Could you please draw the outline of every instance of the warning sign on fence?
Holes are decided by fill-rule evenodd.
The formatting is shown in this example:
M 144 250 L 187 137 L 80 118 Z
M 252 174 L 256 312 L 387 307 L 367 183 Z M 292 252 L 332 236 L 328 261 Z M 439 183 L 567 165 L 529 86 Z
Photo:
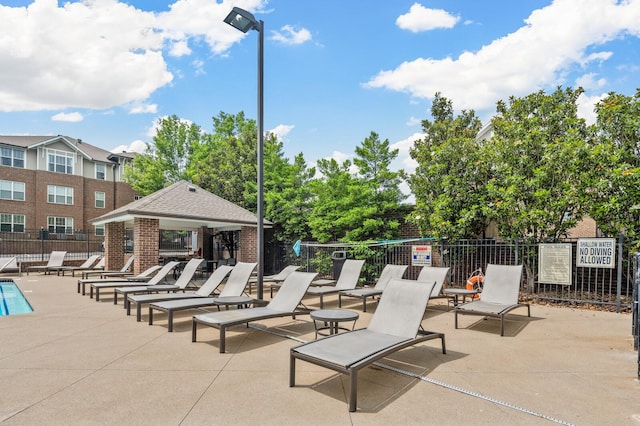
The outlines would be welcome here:
M 412 266 L 431 266 L 431 246 L 426 245 L 424 246 L 412 246 Z
M 615 238 L 580 238 L 577 243 L 577 267 L 615 268 Z

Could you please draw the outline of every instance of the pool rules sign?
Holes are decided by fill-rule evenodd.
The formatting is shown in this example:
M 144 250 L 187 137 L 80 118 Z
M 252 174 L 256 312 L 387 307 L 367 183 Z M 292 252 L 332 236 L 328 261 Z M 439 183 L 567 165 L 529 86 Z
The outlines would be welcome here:
M 577 267 L 615 268 L 615 238 L 580 238 L 577 243 Z

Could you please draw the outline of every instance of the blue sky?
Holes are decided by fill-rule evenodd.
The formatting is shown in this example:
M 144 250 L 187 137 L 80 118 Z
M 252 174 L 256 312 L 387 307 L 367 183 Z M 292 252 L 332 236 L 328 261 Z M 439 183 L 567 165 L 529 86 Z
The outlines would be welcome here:
M 241 33 L 222 21 L 234 5 L 251 11 L 265 23 L 265 129 L 278 134 L 290 159 L 301 151 L 309 163 L 330 156 L 340 160 L 352 157 L 356 146 L 373 130 L 401 151 L 395 167 L 413 171 L 408 149 L 421 132 L 420 120 L 430 119 L 430 105 L 436 91 L 453 101 L 455 109 L 474 109 L 486 124 L 499 101 L 544 89 L 550 93 L 559 85 L 585 88 L 579 112 L 591 123 L 593 104 L 610 91 L 632 95 L 640 83 L 640 0 L 480 0 L 387 0 L 176 0 L 92 0 L 63 2 L 54 0 L 0 1 L 0 135 L 69 135 L 110 151 L 139 150 L 152 139 L 158 118 L 174 114 L 212 132 L 212 117 L 223 111 L 232 115 L 244 110 L 246 117 L 256 119 L 257 32 Z

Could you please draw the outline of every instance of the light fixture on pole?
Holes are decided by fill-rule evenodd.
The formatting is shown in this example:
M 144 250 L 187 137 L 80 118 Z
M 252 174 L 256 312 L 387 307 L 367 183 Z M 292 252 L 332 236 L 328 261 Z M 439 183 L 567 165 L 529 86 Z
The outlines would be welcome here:
M 263 299 L 264 252 L 264 212 L 263 175 L 264 162 L 263 139 L 263 69 L 264 21 L 255 19 L 252 13 L 235 6 L 223 21 L 246 34 L 251 28 L 259 32 L 258 51 L 258 97 L 257 138 L 257 235 L 256 243 L 257 245 L 257 287 L 258 299 Z

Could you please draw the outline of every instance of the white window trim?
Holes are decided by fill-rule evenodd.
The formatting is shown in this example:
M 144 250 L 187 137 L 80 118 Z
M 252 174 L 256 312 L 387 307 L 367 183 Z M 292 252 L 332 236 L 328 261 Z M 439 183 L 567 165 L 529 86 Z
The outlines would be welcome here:
M 70 187 L 55 185 L 47 185 L 47 202 L 53 204 L 70 205 L 74 205 L 74 188 Z M 63 196 L 66 202 L 61 203 L 56 201 L 58 196 Z M 65 194 L 59 194 L 58 190 L 62 190 Z M 71 198 L 71 203 L 67 202 L 67 198 Z M 53 201 L 51 201 L 50 198 L 53 194 Z
M 26 199 L 26 184 L 23 182 L 12 181 L 6 180 L 0 180 L 0 182 L 6 182 L 11 184 L 11 198 L 4 198 L 0 197 L 0 199 L 4 200 L 19 201 L 25 201 Z M 16 192 L 20 192 L 24 195 L 22 199 L 17 199 L 15 198 L 15 194 Z M 22 191 L 16 191 L 15 187 L 17 183 L 21 185 L 22 185 Z
M 95 208 L 99 208 L 103 209 L 106 208 L 106 193 L 102 191 L 95 191 L 94 196 L 95 199 L 94 204 Z M 98 206 L 98 203 L 99 199 L 98 194 L 102 194 L 102 199 L 99 201 L 102 201 L 103 206 Z

